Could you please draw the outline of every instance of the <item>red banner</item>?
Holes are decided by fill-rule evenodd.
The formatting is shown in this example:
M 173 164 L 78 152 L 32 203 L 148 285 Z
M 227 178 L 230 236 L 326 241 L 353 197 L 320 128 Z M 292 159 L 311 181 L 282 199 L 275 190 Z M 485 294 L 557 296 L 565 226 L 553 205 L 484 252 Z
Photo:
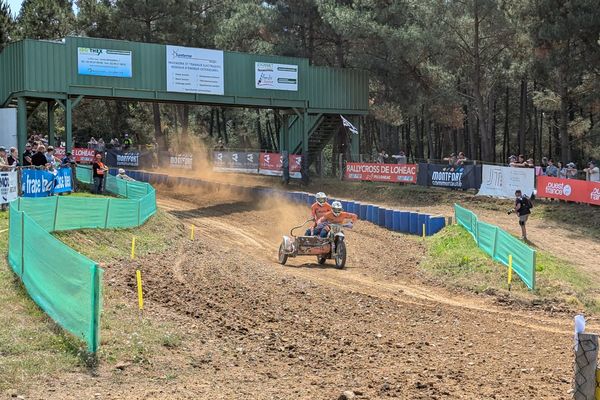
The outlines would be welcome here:
M 277 176 L 281 176 L 283 163 L 282 156 L 278 153 L 260 153 L 259 158 L 259 174 Z M 301 155 L 289 155 L 289 165 L 290 177 L 295 178 L 301 178 Z
M 396 183 L 400 182 L 405 183 L 416 183 L 417 177 L 417 164 L 389 164 L 367 163 L 347 163 L 345 171 L 345 180 L 355 180 L 385 182 L 392 182 Z
M 74 160 L 78 163 L 93 163 L 96 151 L 94 149 L 84 148 L 73 148 L 71 152 Z M 55 150 L 55 156 L 61 159 L 65 157 L 66 152 L 64 147 L 56 147 Z
M 537 179 L 537 196 L 541 198 L 555 198 L 575 202 L 579 202 L 600 205 L 600 183 L 573 179 L 562 179 L 544 176 L 539 176 Z

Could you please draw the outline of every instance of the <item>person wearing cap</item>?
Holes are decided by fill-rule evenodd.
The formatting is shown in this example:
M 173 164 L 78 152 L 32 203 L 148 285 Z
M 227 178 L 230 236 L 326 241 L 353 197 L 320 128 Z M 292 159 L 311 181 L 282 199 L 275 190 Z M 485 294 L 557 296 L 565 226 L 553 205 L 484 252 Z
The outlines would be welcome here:
M 65 156 L 61 161 L 61 166 L 65 167 L 66 166 L 70 166 L 74 164 L 75 164 L 75 162 L 72 158 L 72 153 L 70 152 L 66 152 Z
M 598 166 L 597 167 L 594 161 L 590 161 L 588 164 L 588 168 L 583 169 L 587 173 L 588 179 L 589 181 L 594 182 L 600 182 L 600 170 Z
M 25 151 L 23 153 L 23 166 L 31 166 L 32 164 L 32 160 L 31 158 L 33 154 L 32 149 L 32 144 L 28 142 L 25 147 Z
M 116 176 L 117 179 L 122 179 L 128 181 L 134 181 L 136 180 L 128 176 L 123 168 L 119 168 L 118 170 L 118 174 Z
M 545 175 L 549 177 L 558 177 L 559 173 L 559 169 L 558 167 L 554 165 L 554 163 L 553 159 L 549 159 L 548 161 L 547 159 L 547 165 L 545 169 Z
M 571 162 L 567 164 L 566 178 L 569 179 L 577 179 L 577 172 L 578 174 L 577 168 L 575 163 Z

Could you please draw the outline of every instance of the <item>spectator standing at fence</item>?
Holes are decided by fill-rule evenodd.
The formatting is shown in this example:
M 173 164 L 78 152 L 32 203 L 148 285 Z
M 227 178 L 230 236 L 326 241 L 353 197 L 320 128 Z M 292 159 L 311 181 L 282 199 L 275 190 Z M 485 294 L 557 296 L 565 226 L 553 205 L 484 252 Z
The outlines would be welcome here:
M 28 166 L 32 165 L 32 159 L 31 161 L 32 153 L 32 145 L 29 143 L 27 143 L 25 147 L 25 151 L 23 153 L 23 166 Z
M 558 177 L 559 175 L 559 171 L 558 166 L 554 165 L 554 161 L 552 159 L 548 159 L 550 160 L 547 160 L 547 165 L 545 169 L 545 175 L 549 177 Z
M 41 145 L 40 145 L 38 146 L 37 147 L 37 151 L 32 156 L 32 165 L 37 167 L 41 167 L 45 166 L 48 162 L 45 154 L 46 150 L 45 146 Z
M 93 172 L 93 179 L 94 185 L 93 189 L 94 193 L 99 194 L 103 193 L 103 183 L 105 175 L 108 169 L 102 161 L 102 154 L 98 153 L 95 156 L 95 160 L 92 166 Z
M 600 170 L 599 168 L 594 161 L 590 161 L 588 164 L 588 168 L 585 168 L 583 171 L 587 173 L 587 175 L 586 179 L 592 182 L 600 182 Z
M 97 144 L 97 151 L 102 152 L 106 151 L 105 150 L 106 145 L 103 139 L 104 138 L 99 138 Z
M 9 169 L 8 168 L 9 164 L 8 164 L 6 151 L 5 147 L 0 146 L 0 169 L 4 171 Z
M 459 152 L 456 160 L 456 164 L 459 165 L 464 165 L 468 160 L 463 151 Z
M 532 204 L 529 198 L 523 195 L 521 190 L 516 190 L 515 195 L 516 196 L 514 209 L 509 212 L 509 214 L 515 211 L 519 218 L 519 226 L 520 224 L 522 234 L 521 239 L 527 241 L 526 223 L 531 212 Z
M 88 148 L 92 149 L 96 149 L 98 143 L 96 139 L 92 136 L 88 142 Z
M 125 150 L 129 150 L 129 148 L 133 145 L 133 141 L 132 140 L 126 132 L 122 143 L 123 145 L 123 149 Z
M 69 167 L 75 164 L 75 162 L 72 157 L 72 153 L 68 151 L 61 161 L 61 166 L 65 167 Z
M 389 156 L 384 149 L 381 149 L 378 154 L 377 158 L 377 162 L 381 164 L 385 163 L 385 161 Z
M 18 152 L 16 148 L 15 147 L 11 147 L 7 159 L 7 164 L 10 166 L 15 167 L 19 166 L 19 161 Z
M 577 179 L 577 177 L 578 171 L 575 163 L 571 162 L 567 164 L 566 173 L 566 178 L 569 179 Z
M 566 179 L 566 174 L 567 169 L 566 168 L 560 160 L 557 164 L 558 171 L 558 177 L 561 179 Z
M 48 164 L 54 164 L 56 160 L 55 159 L 54 153 L 55 151 L 53 147 L 54 146 L 48 146 L 45 154 L 47 161 Z

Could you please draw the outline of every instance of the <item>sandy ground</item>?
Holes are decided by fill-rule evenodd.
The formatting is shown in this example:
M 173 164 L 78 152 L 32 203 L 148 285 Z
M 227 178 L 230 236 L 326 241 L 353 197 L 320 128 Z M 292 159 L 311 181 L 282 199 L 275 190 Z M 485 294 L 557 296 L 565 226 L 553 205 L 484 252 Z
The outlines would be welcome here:
M 152 356 L 147 364 L 134 364 L 120 370 L 104 362 L 95 376 L 79 373 L 49 378 L 27 393 L 27 398 L 86 399 L 337 399 L 344 390 L 353 390 L 359 399 L 568 399 L 572 376 L 572 315 L 498 306 L 492 298 L 450 292 L 419 275 L 417 267 L 425 252 L 418 239 L 387 231 L 362 221 L 347 233 L 348 265 L 343 271 L 334 268 L 331 261 L 320 267 L 314 257 L 291 259 L 285 267 L 276 263 L 277 250 L 281 235 L 305 218 L 308 210 L 291 205 L 237 198 L 227 193 L 184 193 L 167 195 L 161 192 L 157 203 L 187 224 L 197 225 L 197 241 L 174 244 L 167 256 L 137 261 L 144 267 L 147 319 L 176 321 L 184 338 L 182 345 Z M 135 288 L 125 264 L 107 265 L 105 279 L 116 293 L 132 297 Z M 532 238 L 545 227 L 532 225 Z

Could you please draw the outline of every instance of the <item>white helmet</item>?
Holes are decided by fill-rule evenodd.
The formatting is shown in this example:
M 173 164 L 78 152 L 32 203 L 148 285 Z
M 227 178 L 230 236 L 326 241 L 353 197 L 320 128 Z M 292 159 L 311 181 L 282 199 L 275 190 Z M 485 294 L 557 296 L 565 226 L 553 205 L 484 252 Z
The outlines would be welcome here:
M 321 192 L 317 192 L 319 193 L 316 193 L 315 198 L 318 203 L 322 205 L 323 204 L 327 201 L 327 197 L 325 193 Z
M 118 174 L 121 175 L 125 174 L 125 170 L 123 168 L 119 168 L 118 170 Z
M 332 204 L 332 211 L 335 216 L 338 216 L 343 210 L 342 204 L 338 201 L 334 201 Z

